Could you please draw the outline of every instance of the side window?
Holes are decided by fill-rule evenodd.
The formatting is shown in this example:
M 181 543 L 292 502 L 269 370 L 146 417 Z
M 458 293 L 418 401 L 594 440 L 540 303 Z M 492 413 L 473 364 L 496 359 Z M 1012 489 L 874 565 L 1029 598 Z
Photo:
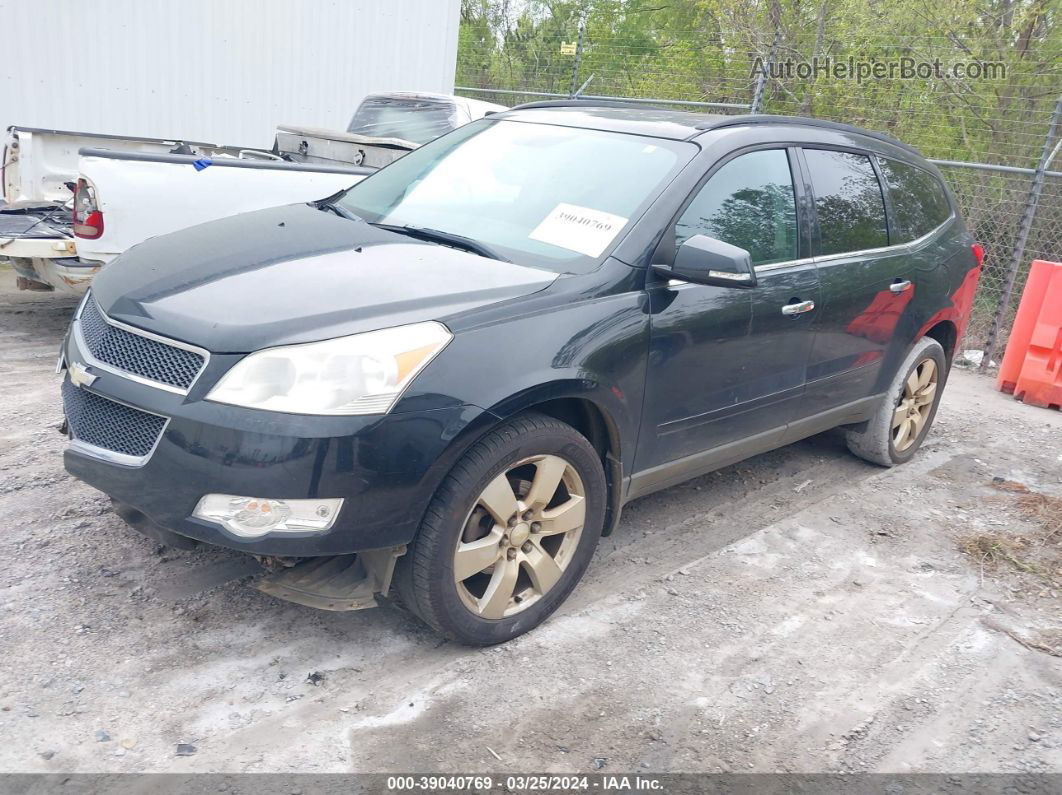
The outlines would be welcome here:
M 944 222 L 951 215 L 951 209 L 942 185 L 933 175 L 919 168 L 902 162 L 879 157 L 878 161 L 889 190 L 894 215 L 895 225 L 901 238 L 893 242 L 901 243 L 916 239 L 928 233 Z
M 810 173 L 815 199 L 822 254 L 827 255 L 888 246 L 888 239 L 884 201 L 878 178 L 868 157 L 860 154 L 824 150 L 806 149 L 804 153 Z
M 797 259 L 797 226 L 794 188 L 787 153 L 783 150 L 763 150 L 749 153 L 738 157 L 722 166 L 702 187 L 676 223 L 676 247 L 693 235 L 702 234 L 748 250 L 754 265 Z

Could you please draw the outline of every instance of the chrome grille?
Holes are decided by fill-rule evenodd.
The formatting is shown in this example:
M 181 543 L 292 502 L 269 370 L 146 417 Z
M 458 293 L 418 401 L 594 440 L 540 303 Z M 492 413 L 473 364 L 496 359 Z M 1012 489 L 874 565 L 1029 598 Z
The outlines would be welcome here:
M 107 399 L 73 385 L 67 377 L 62 384 L 62 395 L 65 413 L 72 437 L 76 440 L 95 447 L 132 457 L 143 458 L 151 453 L 166 423 L 166 418 L 139 410 Z
M 205 358 L 196 352 L 162 342 L 115 325 L 109 322 L 100 309 L 94 297 L 90 294 L 84 305 L 79 318 L 81 336 L 92 357 L 106 365 L 128 373 L 182 390 L 188 389 L 205 364 Z

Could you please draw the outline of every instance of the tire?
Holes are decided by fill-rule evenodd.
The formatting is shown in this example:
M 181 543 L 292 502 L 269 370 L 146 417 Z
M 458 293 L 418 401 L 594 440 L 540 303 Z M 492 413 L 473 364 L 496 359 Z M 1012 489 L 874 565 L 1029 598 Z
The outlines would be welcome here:
M 847 446 L 852 453 L 870 462 L 888 467 L 904 463 L 912 458 L 923 442 L 934 420 L 946 380 L 947 362 L 943 348 L 935 339 L 922 338 L 914 346 L 897 371 L 896 375 L 871 418 L 861 430 L 847 430 L 846 436 Z M 936 368 L 931 395 L 922 386 L 912 391 L 912 386 L 923 381 L 929 368 Z M 912 412 L 915 408 L 918 412 L 918 420 Z M 913 373 L 915 381 L 909 383 Z
M 469 449 L 443 481 L 431 502 L 410 550 L 399 560 L 395 583 L 403 604 L 440 634 L 467 645 L 484 646 L 505 642 L 538 626 L 566 599 L 586 570 L 603 530 L 607 488 L 600 456 L 586 438 L 569 425 L 544 415 L 529 412 L 495 429 Z M 457 580 L 486 561 L 489 567 Z M 551 496 L 544 496 L 556 476 L 559 480 Z M 502 516 L 515 506 L 515 519 Z M 506 601 L 505 592 L 512 582 L 512 592 Z M 581 515 L 581 530 L 574 527 Z

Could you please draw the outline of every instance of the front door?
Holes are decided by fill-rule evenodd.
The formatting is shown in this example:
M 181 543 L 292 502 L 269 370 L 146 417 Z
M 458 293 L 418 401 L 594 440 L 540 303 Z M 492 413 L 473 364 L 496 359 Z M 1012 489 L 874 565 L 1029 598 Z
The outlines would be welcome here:
M 703 234 L 749 250 L 757 274 L 758 286 L 751 288 L 709 286 L 663 280 L 650 273 L 647 284 L 651 317 L 651 340 L 642 423 L 632 495 L 717 467 L 722 450 L 746 451 L 750 443 L 765 448 L 781 436 L 803 390 L 818 293 L 816 269 L 805 256 L 808 242 L 798 223 L 797 200 L 802 194 L 785 149 L 762 149 L 738 155 L 716 168 L 693 194 L 669 234 L 676 247 L 694 234 Z

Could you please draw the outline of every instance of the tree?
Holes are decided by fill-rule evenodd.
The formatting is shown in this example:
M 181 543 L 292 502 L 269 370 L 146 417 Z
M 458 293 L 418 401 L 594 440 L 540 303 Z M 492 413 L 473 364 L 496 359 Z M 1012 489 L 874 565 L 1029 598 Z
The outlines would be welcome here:
M 1001 64 L 1006 75 L 988 79 L 954 76 L 906 79 L 838 79 L 829 75 L 773 77 L 766 82 L 765 111 L 814 115 L 890 132 L 935 157 L 1029 166 L 1036 161 L 1053 104 L 1062 88 L 1062 9 L 1058 0 L 944 0 L 931 4 L 912 0 L 649 0 L 463 0 L 457 85 L 567 94 L 576 56 L 561 52 L 561 42 L 575 42 L 581 19 L 586 24 L 578 82 L 593 76 L 589 94 L 740 104 L 749 102 L 757 79 L 752 70 L 757 58 L 767 58 L 776 30 L 779 36 L 778 61 L 811 62 L 814 57 L 871 62 L 939 62 L 946 73 L 956 61 Z M 520 99 L 499 95 L 499 101 Z

